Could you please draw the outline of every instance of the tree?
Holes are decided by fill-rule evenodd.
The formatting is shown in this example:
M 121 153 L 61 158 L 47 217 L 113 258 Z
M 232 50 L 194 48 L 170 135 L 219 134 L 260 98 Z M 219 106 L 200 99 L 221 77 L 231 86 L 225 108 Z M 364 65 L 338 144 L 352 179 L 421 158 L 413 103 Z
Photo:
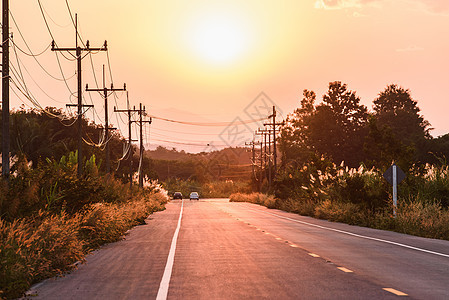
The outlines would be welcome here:
M 305 162 L 313 151 L 310 144 L 308 142 L 308 130 L 310 119 L 315 111 L 315 106 L 316 96 L 315 92 L 307 90 L 303 90 L 303 98 L 300 102 L 300 107 L 296 109 L 293 113 L 287 117 L 286 124 L 281 130 L 281 136 L 279 145 L 282 155 L 282 163 L 283 167 L 294 161 L 296 163 L 301 162 Z
M 388 128 L 391 130 L 391 137 L 404 145 L 410 149 L 412 149 L 414 154 L 412 160 L 415 162 L 419 161 L 424 162 L 426 158 L 428 146 L 428 142 L 431 138 L 430 133 L 430 123 L 419 114 L 420 110 L 417 105 L 417 101 L 413 100 L 408 89 L 405 89 L 394 84 L 390 84 L 374 101 L 374 114 L 377 125 L 382 131 Z
M 311 117 L 309 125 L 308 141 L 319 154 L 327 154 L 337 163 L 345 161 L 347 165 L 355 167 L 363 160 L 363 145 L 368 117 L 368 112 L 366 106 L 360 104 L 360 99 L 355 92 L 347 89 L 347 85 L 337 81 L 329 83 L 328 93 L 323 96 L 323 103 L 317 106 L 315 111 Z

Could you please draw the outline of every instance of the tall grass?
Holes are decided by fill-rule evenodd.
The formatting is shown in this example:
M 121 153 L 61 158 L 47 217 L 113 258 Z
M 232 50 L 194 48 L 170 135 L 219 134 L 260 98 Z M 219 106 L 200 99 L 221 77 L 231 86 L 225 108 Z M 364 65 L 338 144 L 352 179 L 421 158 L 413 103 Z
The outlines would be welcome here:
M 32 217 L 17 219 L 12 222 L 8 222 L 0 219 L 0 288 L 0 297 L 11 298 L 19 297 L 29 288 L 31 284 L 71 269 L 74 262 L 82 260 L 87 253 L 103 244 L 119 240 L 128 229 L 135 225 L 142 224 L 147 216 L 152 212 L 163 209 L 163 204 L 168 200 L 164 195 L 157 193 L 149 195 L 140 195 L 137 199 L 123 203 L 97 203 L 89 205 L 81 212 L 70 215 L 64 212 L 54 214 L 40 210 Z
M 276 206 L 275 200 L 274 196 L 258 193 L 245 194 L 241 193 L 234 193 L 229 196 L 231 202 L 248 202 L 265 206 L 269 208 L 275 208 Z
M 316 202 L 299 200 L 290 198 L 285 200 L 276 199 L 272 196 L 258 193 L 246 194 L 232 194 L 230 198 L 231 202 L 248 202 L 299 214 L 332 221 L 385 230 L 390 230 L 407 234 L 430 238 L 449 240 L 449 209 L 442 207 L 439 202 L 422 201 L 422 199 L 411 199 L 399 203 L 397 211 L 397 216 L 395 219 L 390 209 L 378 210 L 374 213 L 362 206 L 350 202 L 332 201 L 328 199 Z
M 425 237 L 449 240 L 449 167 L 445 165 L 436 167 L 428 165 L 419 167 L 414 166 L 407 173 L 407 177 L 399 186 L 399 194 L 397 212 L 397 217 L 393 218 L 393 211 L 391 187 L 382 176 L 382 172 L 374 169 L 368 170 L 362 167 L 355 169 L 349 169 L 343 165 L 337 166 L 322 159 L 317 161 L 312 161 L 307 165 L 280 174 L 275 183 L 275 192 L 276 198 L 267 202 L 259 200 L 269 196 L 254 194 L 245 195 L 241 194 L 231 194 L 231 201 L 245 201 L 300 214 L 333 221 L 394 231 Z
M 145 218 L 152 212 L 163 209 L 168 199 L 166 192 L 156 183 L 149 183 L 145 189 L 132 188 L 110 176 L 99 176 L 94 157 L 87 161 L 84 176 L 77 176 L 76 171 L 75 155 L 71 153 L 67 160 L 64 156 L 60 161 L 49 160 L 33 170 L 24 158 L 19 159 L 14 167 L 14 171 L 8 183 L 0 182 L 0 297 L 9 299 L 19 297 L 28 289 L 31 284 L 71 269 L 74 262 L 82 260 L 87 253 L 105 243 L 116 241 L 132 226 L 144 223 Z

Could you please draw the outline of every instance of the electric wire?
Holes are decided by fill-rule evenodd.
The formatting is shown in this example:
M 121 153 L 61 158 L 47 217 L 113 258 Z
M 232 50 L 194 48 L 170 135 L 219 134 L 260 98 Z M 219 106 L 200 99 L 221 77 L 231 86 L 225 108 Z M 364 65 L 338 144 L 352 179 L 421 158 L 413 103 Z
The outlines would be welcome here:
M 26 65 L 22 62 L 17 54 L 16 48 L 16 44 L 14 42 L 13 45 L 13 49 L 17 60 L 17 64 L 20 66 L 21 64 L 24 70 L 25 70 L 29 77 L 40 90 L 42 92 L 50 99 L 56 102 L 61 103 L 63 103 L 62 102 L 54 98 L 47 93 L 37 82 L 33 77 L 26 67 Z M 23 75 L 22 76 L 23 78 Z
M 57 26 L 61 28 L 68 28 L 66 27 L 71 26 L 71 23 L 69 23 L 66 25 L 61 25 L 56 22 L 51 16 L 45 8 L 46 7 L 42 7 L 45 13 L 52 22 Z
M 153 130 L 166 132 L 173 133 L 181 134 L 186 135 L 193 135 L 210 136 L 218 136 L 222 133 L 203 133 L 189 132 L 185 132 L 170 130 L 159 128 L 153 128 Z M 232 133 L 232 132 L 230 133 L 226 133 L 226 135 L 239 135 L 242 133 L 238 132 Z
M 266 120 L 270 119 L 268 117 L 257 119 L 247 120 L 228 122 L 196 122 L 182 121 L 169 119 L 152 115 L 150 115 L 152 118 L 161 120 L 169 122 L 187 125 L 202 126 L 228 126 L 232 125 L 236 126 L 237 125 L 241 125 L 259 122 L 260 121 Z
M 87 46 L 85 45 L 81 36 L 78 29 L 77 30 L 77 25 L 74 19 L 73 18 L 73 14 L 72 14 L 68 0 L 65 0 L 68 11 L 73 25 L 76 30 L 76 34 L 79 38 L 84 48 L 85 47 Z
M 10 13 L 11 17 L 16 27 L 19 34 L 24 42 L 26 47 L 30 53 L 31 55 L 39 66 L 47 75 L 56 80 L 60 81 L 64 81 L 67 79 L 63 78 L 59 78 L 51 74 L 40 62 L 37 58 L 38 55 L 34 54 L 33 52 L 26 41 L 11 11 Z M 48 27 L 48 31 L 49 30 L 51 36 L 52 36 L 51 32 Z M 40 0 L 37 1 L 40 2 Z

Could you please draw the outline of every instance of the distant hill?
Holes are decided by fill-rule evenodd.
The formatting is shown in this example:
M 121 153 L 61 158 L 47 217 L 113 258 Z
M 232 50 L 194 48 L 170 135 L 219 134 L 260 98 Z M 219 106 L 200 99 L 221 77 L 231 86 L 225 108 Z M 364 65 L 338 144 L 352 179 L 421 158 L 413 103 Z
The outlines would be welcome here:
M 233 148 L 231 147 L 223 149 L 219 151 L 206 152 L 196 153 L 188 153 L 183 150 L 179 151 L 174 148 L 171 150 L 161 146 L 159 146 L 154 150 L 149 150 L 145 151 L 145 155 L 149 156 L 152 160 L 174 160 L 179 161 L 198 160 L 222 158 L 226 158 L 230 163 L 238 165 L 251 164 L 250 154 L 246 148 L 240 147 Z
M 149 157 L 153 160 L 153 167 L 157 174 L 160 180 L 166 180 L 171 178 L 188 179 L 192 179 L 201 181 L 220 180 L 248 180 L 252 174 L 252 168 L 250 154 L 247 149 L 242 147 L 234 148 L 226 148 L 219 151 L 195 153 L 195 154 L 185 152 L 174 149 L 170 149 L 160 146 L 153 150 L 149 150 L 145 151 L 145 155 Z

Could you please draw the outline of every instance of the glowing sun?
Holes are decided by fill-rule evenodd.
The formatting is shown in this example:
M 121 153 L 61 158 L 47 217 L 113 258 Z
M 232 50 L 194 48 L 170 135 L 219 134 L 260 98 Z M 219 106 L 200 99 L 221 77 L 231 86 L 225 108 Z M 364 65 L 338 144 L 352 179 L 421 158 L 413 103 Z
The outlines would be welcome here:
M 241 58 L 249 49 L 250 35 L 248 32 L 248 28 L 245 23 L 234 17 L 223 15 L 208 16 L 194 20 L 193 25 L 189 31 L 189 42 L 191 51 L 200 59 L 213 64 L 228 64 Z

